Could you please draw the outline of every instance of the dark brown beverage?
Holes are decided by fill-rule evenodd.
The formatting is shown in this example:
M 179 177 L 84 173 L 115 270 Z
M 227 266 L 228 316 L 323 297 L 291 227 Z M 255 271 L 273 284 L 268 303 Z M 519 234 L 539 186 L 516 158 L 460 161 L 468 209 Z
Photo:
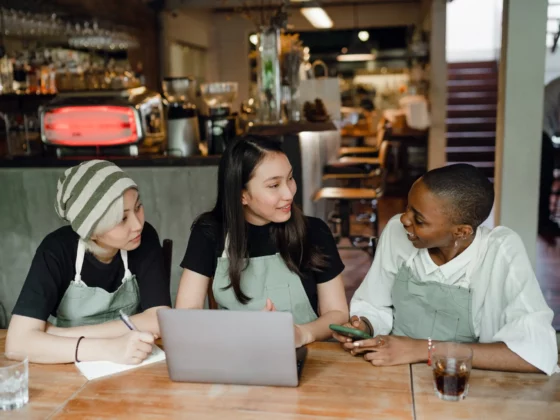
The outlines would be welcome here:
M 444 366 L 444 362 L 438 360 L 438 366 L 435 366 L 433 371 L 434 377 L 434 384 L 437 392 L 441 399 L 455 401 L 465 398 L 468 392 L 468 384 L 470 373 L 469 369 L 463 368 L 463 365 L 459 365 L 459 369 L 451 368 Z

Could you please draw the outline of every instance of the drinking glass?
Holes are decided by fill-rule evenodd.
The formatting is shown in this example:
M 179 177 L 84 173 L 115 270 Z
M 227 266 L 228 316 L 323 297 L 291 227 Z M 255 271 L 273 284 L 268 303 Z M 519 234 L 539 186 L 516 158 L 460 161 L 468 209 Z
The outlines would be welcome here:
M 0 410 L 11 410 L 20 408 L 27 404 L 29 398 L 28 393 L 28 361 L 27 357 L 19 357 L 14 354 L 6 353 L 0 355 Z
M 469 381 L 472 365 L 472 349 L 464 344 L 448 342 L 437 343 L 432 351 L 432 361 L 434 384 L 434 389 L 438 398 L 448 401 L 459 401 L 463 399 L 467 396 L 469 388 Z

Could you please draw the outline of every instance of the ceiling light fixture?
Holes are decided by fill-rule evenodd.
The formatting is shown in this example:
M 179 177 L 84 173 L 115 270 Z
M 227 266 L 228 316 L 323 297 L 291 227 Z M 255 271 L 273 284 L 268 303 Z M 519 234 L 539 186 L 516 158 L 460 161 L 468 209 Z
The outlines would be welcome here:
M 358 38 L 363 42 L 367 42 L 369 40 L 370 36 L 368 31 L 360 31 L 358 34 Z
M 342 54 L 337 56 L 337 61 L 342 62 L 366 62 L 375 60 L 376 56 L 372 47 L 369 42 L 369 32 L 364 30 L 358 32 L 359 25 L 359 20 L 358 11 L 355 4 L 353 5 L 354 19 L 354 28 L 356 30 L 352 36 L 350 44 L 348 48 L 342 48 Z M 356 31 L 357 33 L 357 40 L 356 37 Z
M 320 7 L 304 7 L 300 9 L 302 14 L 315 28 L 324 29 L 328 29 L 333 27 L 333 23 L 331 19 L 324 9 Z
M 354 54 L 344 54 L 337 56 L 337 61 L 342 62 L 359 62 L 372 61 L 374 60 L 376 56 L 372 54 L 366 53 L 361 54 L 357 53 L 352 53 Z

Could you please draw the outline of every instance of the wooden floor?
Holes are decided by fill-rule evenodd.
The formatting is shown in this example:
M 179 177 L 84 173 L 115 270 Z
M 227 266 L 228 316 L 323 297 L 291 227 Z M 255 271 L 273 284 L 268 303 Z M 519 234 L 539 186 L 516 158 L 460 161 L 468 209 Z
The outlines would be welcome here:
M 553 324 L 556 330 L 560 332 L 560 238 L 556 238 L 556 244 L 550 244 L 539 238 L 537 244 L 537 255 L 536 274 L 546 300 L 556 315 Z M 357 288 L 364 278 L 371 264 L 371 258 L 365 252 L 357 250 L 339 250 L 346 268 L 343 274 L 347 297 L 349 301 Z M 406 205 L 405 198 L 382 198 L 379 204 L 380 227 L 381 231 L 392 216 L 403 211 Z M 367 226 L 354 222 L 352 226 L 352 234 L 358 234 L 363 233 Z

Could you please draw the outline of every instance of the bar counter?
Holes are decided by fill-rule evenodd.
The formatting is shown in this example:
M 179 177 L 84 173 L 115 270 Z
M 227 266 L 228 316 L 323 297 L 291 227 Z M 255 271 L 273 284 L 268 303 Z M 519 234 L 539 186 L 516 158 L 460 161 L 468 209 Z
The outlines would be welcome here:
M 0 157 L 0 302 L 4 308 L 4 314 L 0 313 L 0 328 L 6 326 L 7 318 L 16 301 L 30 266 L 35 250 L 46 235 L 63 225 L 54 210 L 57 180 L 65 169 L 90 158 L 67 157 L 58 159 L 53 157 L 33 156 L 23 156 L 9 159 Z M 127 157 L 98 157 L 110 160 L 123 168 L 138 184 L 145 210 L 146 221 L 153 225 L 159 234 L 160 240 L 169 239 L 173 240 L 173 254 L 171 278 L 171 294 L 174 301 L 182 269 L 179 265 L 185 252 L 192 224 L 196 217 L 212 208 L 216 199 L 218 167 L 220 156 L 201 156 L 185 157 L 151 156 Z M 340 134 L 332 124 L 309 124 L 255 127 L 255 134 L 270 136 L 280 139 L 293 167 L 298 190 L 294 200 L 307 215 L 324 218 L 327 210 L 324 203 L 313 203 L 312 198 L 317 189 L 321 188 L 323 167 L 330 160 L 335 159 L 340 142 Z

